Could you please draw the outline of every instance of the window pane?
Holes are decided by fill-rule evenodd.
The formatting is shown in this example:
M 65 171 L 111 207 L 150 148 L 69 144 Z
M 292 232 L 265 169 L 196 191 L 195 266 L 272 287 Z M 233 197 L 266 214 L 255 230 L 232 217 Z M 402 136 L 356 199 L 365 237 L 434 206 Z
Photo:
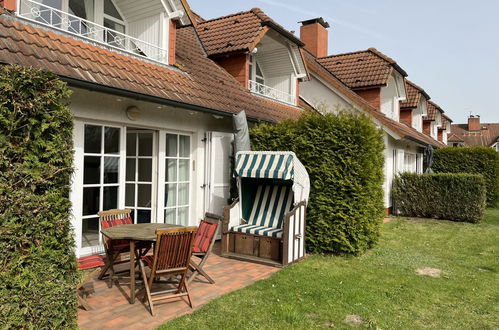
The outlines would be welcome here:
M 189 179 L 189 160 L 179 160 L 179 181 L 188 181 Z
M 173 159 L 167 159 L 166 161 L 166 165 L 165 182 L 175 182 L 177 179 L 177 160 Z
M 178 187 L 179 187 L 178 192 L 178 205 L 188 205 L 189 203 L 189 184 L 187 183 L 183 183 L 185 184 L 179 184 Z
M 176 157 L 177 155 L 177 135 L 169 134 L 167 134 L 166 137 L 166 156 L 169 157 Z
M 107 127 L 105 129 L 105 147 L 104 152 L 107 154 L 119 154 L 120 130 L 119 128 Z
M 126 150 L 126 155 L 129 156 L 136 156 L 136 134 L 134 133 L 127 133 Z
M 93 0 L 69 0 L 68 4 L 70 13 L 81 18 L 93 21 L 94 4 Z
M 178 220 L 179 224 L 183 225 L 187 225 L 188 223 L 188 214 L 189 208 L 187 207 L 182 207 L 178 209 Z
M 151 207 L 151 189 L 152 185 L 150 184 L 139 184 L 138 187 L 137 206 L 140 207 Z
M 104 187 L 103 204 L 103 210 L 117 209 L 118 207 L 118 187 Z
M 149 210 L 137 210 L 137 223 L 150 223 L 151 221 L 151 211 Z
M 152 156 L 153 138 L 152 133 L 140 133 L 139 136 L 139 156 Z
M 100 182 L 100 167 L 101 157 L 97 156 L 85 156 L 84 159 L 84 184 L 99 184 Z
M 165 189 L 165 207 L 177 206 L 176 205 L 176 193 L 177 185 L 175 184 L 166 184 Z
M 103 127 L 92 125 L 85 125 L 84 151 L 86 153 L 101 153 L 102 128 Z
M 126 184 L 125 193 L 125 205 L 128 207 L 134 207 L 135 205 L 135 185 L 133 184 Z
M 96 214 L 99 210 L 100 188 L 98 187 L 87 187 L 83 188 L 83 215 L 92 215 Z
M 105 0 L 104 3 L 104 13 L 113 17 L 120 20 L 124 20 L 123 19 L 116 8 L 111 0 Z
M 172 224 L 176 224 L 176 209 L 174 208 L 170 209 L 166 209 L 165 212 L 165 223 Z
M 119 158 L 117 157 L 104 157 L 104 183 L 118 183 L 119 173 Z
M 136 180 L 135 175 L 135 169 L 136 159 L 132 158 L 127 158 L 126 163 L 126 181 L 134 181 Z
M 152 159 L 138 159 L 138 181 L 145 182 L 152 182 Z
M 190 155 L 190 136 L 185 136 L 181 135 L 180 137 L 179 135 L 179 156 L 182 157 L 189 157 Z
M 97 217 L 95 218 L 83 219 L 82 222 L 82 247 L 86 247 L 99 245 L 99 218 Z
M 121 34 L 115 32 L 115 31 L 119 32 L 124 33 L 125 28 L 123 25 L 119 24 L 107 19 L 104 19 L 104 26 L 108 28 L 109 29 L 105 31 L 105 40 L 104 40 L 107 44 L 118 47 L 123 48 L 125 47 L 125 43 L 124 36 Z

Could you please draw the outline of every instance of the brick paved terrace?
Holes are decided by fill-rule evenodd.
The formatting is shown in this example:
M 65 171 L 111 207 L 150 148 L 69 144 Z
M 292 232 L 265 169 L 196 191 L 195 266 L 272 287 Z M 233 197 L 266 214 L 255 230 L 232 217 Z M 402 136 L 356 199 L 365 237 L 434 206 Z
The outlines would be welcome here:
M 279 268 L 220 257 L 220 246 L 218 242 L 214 247 L 214 251 L 205 265 L 205 269 L 215 281 L 215 284 L 209 284 L 201 275 L 190 284 L 191 298 L 193 302 L 192 310 L 184 300 L 172 299 L 154 304 L 155 316 L 151 316 L 147 303 L 143 301 L 143 293 L 138 294 L 135 304 L 129 304 L 129 280 L 124 278 L 118 280 L 112 288 L 108 288 L 107 281 L 100 281 L 96 279 L 84 287 L 92 293 L 87 297 L 89 305 L 94 309 L 89 311 L 79 309 L 78 320 L 79 326 L 83 329 L 152 329 L 174 318 L 193 311 L 215 298 L 230 292 L 247 286 L 258 280 L 266 278 L 280 269 Z M 127 268 L 128 264 L 118 265 L 117 269 Z M 141 283 L 137 280 L 137 287 L 142 287 Z

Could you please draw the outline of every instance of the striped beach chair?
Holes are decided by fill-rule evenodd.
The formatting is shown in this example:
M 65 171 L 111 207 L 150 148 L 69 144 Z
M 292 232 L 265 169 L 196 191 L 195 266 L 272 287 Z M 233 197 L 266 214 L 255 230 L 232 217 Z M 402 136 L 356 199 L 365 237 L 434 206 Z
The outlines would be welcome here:
M 284 266 L 301 260 L 305 255 L 305 233 L 306 209 L 310 185 L 308 174 L 304 167 L 293 152 L 258 152 L 244 151 L 237 153 L 235 173 L 240 198 L 224 209 L 224 219 L 222 225 L 222 255 L 242 259 L 279 266 Z

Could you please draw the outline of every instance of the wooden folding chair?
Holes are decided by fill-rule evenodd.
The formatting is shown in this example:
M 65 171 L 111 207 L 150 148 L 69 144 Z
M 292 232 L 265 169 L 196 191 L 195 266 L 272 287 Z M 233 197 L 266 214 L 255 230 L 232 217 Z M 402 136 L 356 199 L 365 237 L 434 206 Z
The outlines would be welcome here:
M 149 305 L 151 314 L 154 315 L 153 304 L 154 301 L 186 296 L 190 307 L 192 308 L 192 302 L 190 298 L 186 277 L 192 252 L 192 248 L 197 227 L 157 230 L 157 237 L 153 255 L 143 256 L 140 258 L 139 263 Z M 174 284 L 179 285 L 175 288 L 156 292 L 152 292 L 153 280 L 162 276 L 177 276 L 181 276 L 180 280 Z M 149 278 L 146 275 L 144 262 L 151 270 Z
M 77 286 L 77 299 L 79 304 L 86 310 L 90 310 L 91 308 L 86 300 L 87 293 L 84 289 L 83 286 L 93 280 L 94 276 L 100 271 L 101 267 L 105 266 L 104 260 L 101 255 L 94 255 L 90 256 L 84 257 L 78 259 L 79 270 L 83 272 L 81 282 Z
M 101 281 L 109 269 L 110 272 L 109 277 L 110 278 L 109 287 L 112 287 L 115 274 L 114 265 L 128 262 L 128 260 L 117 261 L 118 256 L 123 253 L 130 253 L 130 240 L 112 240 L 104 236 L 103 239 L 106 255 L 106 264 L 99 275 L 98 277 Z M 119 225 L 129 224 L 133 224 L 133 221 L 131 217 L 131 209 L 113 209 L 110 210 L 98 212 L 100 219 L 101 229 L 104 229 Z M 136 245 L 140 256 L 146 254 L 149 250 L 152 244 L 148 242 L 140 242 Z
M 205 218 L 201 221 L 195 236 L 193 248 L 193 257 L 197 257 L 201 260 L 197 264 L 191 257 L 190 264 L 190 268 L 192 272 L 187 281 L 189 285 L 198 275 L 201 275 L 207 279 L 212 285 L 216 282 L 204 271 L 203 267 L 211 253 L 215 240 L 216 233 L 222 218 L 214 215 L 206 213 Z

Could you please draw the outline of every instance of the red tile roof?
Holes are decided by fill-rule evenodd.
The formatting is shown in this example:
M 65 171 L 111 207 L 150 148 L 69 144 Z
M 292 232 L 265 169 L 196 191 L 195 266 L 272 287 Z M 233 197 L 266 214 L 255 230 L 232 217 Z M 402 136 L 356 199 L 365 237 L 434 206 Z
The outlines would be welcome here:
M 424 134 L 417 131 L 413 128 L 399 122 L 392 120 L 376 109 L 360 96 L 349 88 L 341 81 L 338 79 L 322 65 L 321 60 L 317 58 L 306 50 L 303 52 L 305 61 L 310 72 L 315 74 L 332 86 L 337 89 L 351 100 L 358 106 L 371 116 L 387 129 L 401 137 L 419 142 L 423 144 L 430 144 L 437 147 L 443 147 L 445 145 Z
M 214 56 L 234 52 L 242 52 L 251 51 L 258 43 L 266 32 L 269 26 L 300 46 L 304 44 L 291 33 L 278 24 L 258 8 L 254 8 L 248 11 L 240 12 L 226 16 L 204 21 L 198 23 L 197 27 L 197 31 L 206 51 L 209 56 Z
M 386 85 L 391 74 L 394 69 L 401 73 L 404 77 L 408 75 L 394 60 L 374 48 L 370 48 L 367 50 L 341 54 L 320 58 L 318 60 L 324 67 L 350 88 L 355 89 L 382 86 Z
M 421 99 L 421 97 L 425 97 L 427 100 L 431 98 L 429 96 L 424 90 L 424 89 L 412 82 L 406 79 L 405 81 L 406 83 L 406 94 L 407 96 L 406 101 L 401 102 L 400 106 L 402 107 L 400 108 L 417 108 Z
M 423 118 L 424 121 L 435 121 L 436 119 L 436 114 L 438 110 L 442 115 L 444 112 L 440 106 L 432 101 L 428 101 L 427 105 L 428 115 L 424 117 Z
M 449 135 L 447 139 L 448 142 L 463 142 L 465 141 L 454 133 L 452 133 L 450 134 Z
M 69 36 L 24 24 L 6 15 L 0 15 L 0 62 L 7 64 L 15 64 L 49 70 L 65 79 L 74 82 L 85 82 L 100 86 L 109 87 L 117 91 L 132 92 L 138 96 L 145 95 L 153 98 L 159 102 L 163 100 L 177 102 L 181 105 L 197 107 L 222 113 L 237 113 L 244 110 L 250 119 L 278 121 L 288 118 L 297 118 L 301 113 L 300 109 L 267 100 L 254 96 L 240 85 L 233 77 L 204 55 L 193 27 L 178 28 L 176 62 L 178 68 L 160 66 L 132 56 L 125 55 L 77 40 Z
M 452 141 L 459 142 L 463 142 L 467 146 L 491 146 L 499 140 L 499 123 L 480 123 L 481 130 L 477 132 L 476 131 L 472 132 L 468 131 L 468 124 L 451 124 L 451 134 L 449 138 L 452 136 Z

